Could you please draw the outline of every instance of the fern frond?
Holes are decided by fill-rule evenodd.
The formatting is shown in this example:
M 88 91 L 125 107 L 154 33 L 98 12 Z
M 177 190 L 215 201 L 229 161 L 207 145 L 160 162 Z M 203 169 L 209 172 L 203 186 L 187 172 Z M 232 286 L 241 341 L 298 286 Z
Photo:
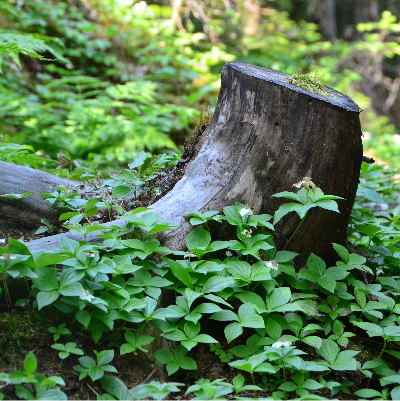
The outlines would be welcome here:
M 32 167 L 32 168 L 36 168 L 40 165 L 45 165 L 53 162 L 53 161 L 32 153 L 29 153 L 29 150 L 23 146 L 17 144 L 4 142 L 0 141 L 0 161 L 2 161 L 14 164 Z
M 18 16 L 18 14 L 13 6 L 4 1 L 0 1 L 0 11 L 5 11 L 12 15 L 16 17 Z
M 17 65 L 21 68 L 20 62 L 18 56 L 20 52 L 41 60 L 52 60 L 43 57 L 36 52 L 41 52 L 48 51 L 55 55 L 58 58 L 66 62 L 67 60 L 62 57 L 54 48 L 50 46 L 47 42 L 54 40 L 43 35 L 31 34 L 27 34 L 10 30 L 0 30 L 0 74 L 1 72 L 1 54 L 3 54 L 11 57 Z

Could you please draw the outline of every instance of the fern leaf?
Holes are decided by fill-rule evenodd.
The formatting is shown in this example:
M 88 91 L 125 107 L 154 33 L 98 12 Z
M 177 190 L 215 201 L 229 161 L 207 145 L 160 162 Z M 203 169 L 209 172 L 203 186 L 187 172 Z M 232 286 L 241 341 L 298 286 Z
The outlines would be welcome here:
M 3 54 L 11 57 L 17 65 L 21 68 L 20 62 L 18 56 L 20 52 L 41 60 L 52 60 L 43 57 L 36 52 L 41 52 L 48 51 L 55 55 L 58 58 L 65 62 L 67 61 L 52 47 L 46 42 L 53 41 L 53 39 L 42 35 L 33 34 L 29 34 L 8 30 L 0 30 L 0 74 L 1 72 L 1 54 Z

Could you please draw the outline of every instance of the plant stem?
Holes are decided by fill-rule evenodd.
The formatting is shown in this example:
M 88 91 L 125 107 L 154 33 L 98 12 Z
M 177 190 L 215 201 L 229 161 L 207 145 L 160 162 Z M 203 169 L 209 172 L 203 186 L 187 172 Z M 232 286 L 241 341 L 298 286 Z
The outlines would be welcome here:
M 29 293 L 25 303 L 24 305 L 24 309 L 28 303 L 29 300 L 31 296 L 33 289 L 33 285 L 30 289 L 28 283 L 25 277 L 24 278 L 24 279 L 28 288 Z
M 2 273 L 2 277 L 4 286 L 5 297 L 7 306 L 9 308 L 11 305 L 11 300 L 6 280 L 5 273 Z
M 284 246 L 282 250 L 285 250 L 286 246 L 287 247 L 291 240 L 294 236 L 298 230 L 301 226 L 307 215 L 307 212 L 306 214 L 301 221 L 296 229 L 293 233 L 292 235 L 287 242 L 285 246 Z
M 283 366 L 283 370 L 284 382 L 286 382 L 285 366 L 284 361 L 283 360 L 282 362 Z
M 256 385 L 254 377 L 253 372 L 250 372 L 252 377 L 253 383 L 255 385 Z
M 376 359 L 379 361 L 384 351 L 386 346 L 387 338 L 384 338 L 384 344 L 381 352 L 378 358 Z M 368 388 L 371 380 L 371 378 L 369 378 L 366 388 Z
M 384 338 L 384 344 L 381 352 L 377 360 L 381 360 L 380 359 L 384 351 L 386 346 L 387 338 Z

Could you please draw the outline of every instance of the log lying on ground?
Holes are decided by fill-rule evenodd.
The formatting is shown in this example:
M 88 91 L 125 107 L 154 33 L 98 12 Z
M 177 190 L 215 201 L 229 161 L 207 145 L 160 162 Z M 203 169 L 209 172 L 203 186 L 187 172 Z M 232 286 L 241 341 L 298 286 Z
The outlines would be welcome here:
M 54 185 L 64 186 L 69 185 L 79 187 L 80 183 L 69 181 L 41 171 L 26 167 L 0 162 L 0 195 L 9 194 L 31 193 L 36 194 L 47 193 L 51 193 Z M 59 214 L 51 206 L 49 202 L 44 201 L 41 196 L 29 196 L 18 200 L 13 198 L 4 197 L 0 197 L 0 227 L 15 228 L 22 226 L 27 227 L 39 226 L 42 218 L 48 220 L 51 224 L 56 225 L 59 223 Z
M 217 106 L 211 122 L 197 144 L 195 153 L 187 166 L 185 174 L 167 194 L 150 207 L 164 220 L 169 220 L 178 224 L 178 229 L 162 235 L 163 245 L 175 250 L 185 250 L 185 237 L 193 229 L 183 216 L 191 211 L 222 210 L 224 206 L 233 204 L 238 201 L 251 207 L 255 214 L 273 214 L 285 200 L 270 196 L 279 192 L 296 190 L 292 185 L 307 176 L 327 194 L 340 196 L 346 199 L 338 201 L 340 214 L 319 208 L 313 208 L 287 249 L 302 254 L 297 263 L 300 267 L 312 252 L 332 263 L 337 258 L 331 243 L 344 243 L 348 221 L 357 189 L 362 156 L 361 132 L 358 106 L 348 97 L 331 89 L 332 97 L 323 97 L 289 84 L 285 79 L 290 75 L 270 69 L 239 62 L 225 63 L 222 73 L 222 84 Z M 279 249 L 285 244 L 300 222 L 296 213 L 290 213 L 278 223 L 275 229 L 275 241 Z M 30 249 L 46 249 L 57 248 L 62 235 L 83 240 L 83 238 L 66 233 L 29 242 Z M 87 237 L 93 239 L 99 231 Z M 109 223 L 123 225 L 124 221 Z

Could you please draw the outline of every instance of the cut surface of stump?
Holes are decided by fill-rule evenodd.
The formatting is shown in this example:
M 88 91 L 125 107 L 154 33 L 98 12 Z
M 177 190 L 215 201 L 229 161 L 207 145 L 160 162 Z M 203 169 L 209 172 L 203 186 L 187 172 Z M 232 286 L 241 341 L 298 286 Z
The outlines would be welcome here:
M 238 201 L 249 206 L 255 214 L 273 214 L 286 200 L 270 196 L 283 191 L 298 191 L 292 185 L 307 176 L 326 194 L 346 198 L 337 202 L 341 214 L 319 208 L 312 209 L 300 229 L 292 239 L 287 249 L 301 254 L 296 264 L 303 267 L 311 252 L 321 257 L 328 263 L 333 263 L 338 258 L 331 243 L 345 244 L 347 225 L 357 189 L 362 156 L 361 132 L 358 106 L 348 97 L 329 88 L 332 97 L 323 97 L 292 85 L 285 80 L 290 75 L 270 69 L 241 62 L 231 62 L 224 65 L 222 72 L 222 83 L 217 106 L 211 122 L 201 137 L 183 176 L 167 194 L 151 206 L 153 212 L 158 214 L 161 219 L 175 222 L 179 226 L 176 230 L 160 234 L 163 245 L 174 250 L 185 250 L 185 237 L 193 229 L 183 216 L 192 211 L 222 211 L 224 206 L 231 205 Z M 275 243 L 280 250 L 293 233 L 300 222 L 299 217 L 293 212 L 283 218 L 275 227 Z M 29 242 L 30 249 L 56 249 L 63 235 L 83 241 L 83 237 L 66 233 Z M 106 224 L 123 226 L 126 222 L 119 220 Z M 101 232 L 96 232 L 87 236 L 90 241 Z

